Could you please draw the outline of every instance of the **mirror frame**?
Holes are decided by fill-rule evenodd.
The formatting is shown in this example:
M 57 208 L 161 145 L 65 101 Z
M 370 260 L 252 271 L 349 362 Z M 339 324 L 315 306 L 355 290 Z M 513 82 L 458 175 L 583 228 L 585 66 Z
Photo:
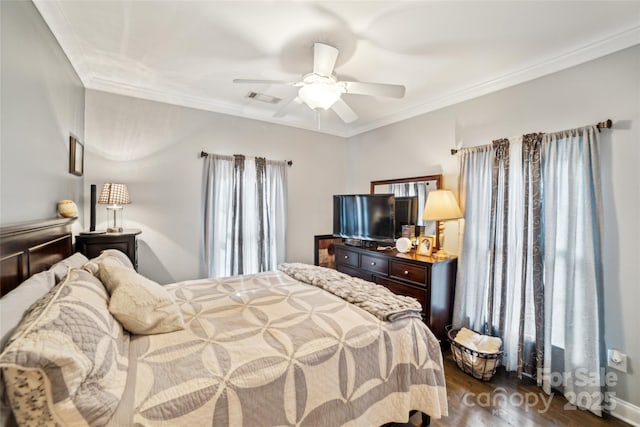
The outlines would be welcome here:
M 437 174 L 435 175 L 430 175 L 415 177 L 392 179 L 372 181 L 370 183 L 370 194 L 375 194 L 375 185 L 386 185 L 398 183 L 403 183 L 421 181 L 436 181 L 436 189 L 442 189 L 442 174 Z M 440 248 L 439 234 L 436 230 L 436 248 Z M 435 229 L 439 231 L 440 221 L 435 221 Z
M 411 182 L 420 181 L 431 181 L 435 180 L 437 185 L 437 189 L 441 189 L 442 181 L 442 177 L 441 173 L 436 175 L 431 175 L 416 177 L 406 178 L 392 179 L 373 181 L 370 182 L 370 194 L 374 194 L 376 184 L 377 185 L 386 185 L 390 184 Z

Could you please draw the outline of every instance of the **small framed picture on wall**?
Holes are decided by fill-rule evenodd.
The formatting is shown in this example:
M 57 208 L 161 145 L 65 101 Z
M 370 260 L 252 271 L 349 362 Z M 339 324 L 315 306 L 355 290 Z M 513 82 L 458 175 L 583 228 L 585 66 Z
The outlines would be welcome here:
M 435 236 L 431 235 L 427 236 L 421 235 L 418 240 L 418 245 L 416 251 L 417 254 L 422 255 L 431 256 L 433 249 L 435 245 Z
M 69 173 L 78 176 L 82 176 L 83 174 L 84 149 L 83 144 L 78 141 L 77 138 L 72 135 L 70 136 L 69 153 Z

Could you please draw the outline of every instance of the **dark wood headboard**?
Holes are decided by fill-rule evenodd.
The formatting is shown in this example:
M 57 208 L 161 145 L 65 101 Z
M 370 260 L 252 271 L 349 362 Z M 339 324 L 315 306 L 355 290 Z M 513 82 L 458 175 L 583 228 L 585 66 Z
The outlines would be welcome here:
M 58 218 L 46 220 L 32 221 L 4 226 L 0 226 L 0 296 L 6 294 L 32 275 L 45 270 L 57 262 L 73 254 L 73 247 L 71 227 L 76 218 Z

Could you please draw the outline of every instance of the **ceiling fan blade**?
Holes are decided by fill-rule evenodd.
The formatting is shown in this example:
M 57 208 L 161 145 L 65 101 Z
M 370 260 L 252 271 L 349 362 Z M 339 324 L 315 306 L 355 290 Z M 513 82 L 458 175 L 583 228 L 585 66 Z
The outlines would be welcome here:
M 233 83 L 250 84 L 278 84 L 295 85 L 299 83 L 300 82 L 294 82 L 279 80 L 271 80 L 249 79 L 235 79 L 234 78 Z
M 331 107 L 336 114 L 346 123 L 351 123 L 358 119 L 357 115 L 349 105 L 340 97 Z
M 287 111 L 291 105 L 293 103 L 297 104 L 301 104 L 304 102 L 297 96 L 293 96 L 295 97 L 291 97 L 284 102 L 273 115 L 273 117 L 282 117 L 286 115 Z
M 404 97 L 406 90 L 405 86 L 401 85 L 374 83 L 343 81 L 339 84 L 344 84 L 345 89 L 345 93 L 365 95 L 383 96 L 387 97 L 398 98 Z
M 314 56 L 313 73 L 325 76 L 331 76 L 333 72 L 336 61 L 339 51 L 334 47 L 321 43 L 314 43 Z

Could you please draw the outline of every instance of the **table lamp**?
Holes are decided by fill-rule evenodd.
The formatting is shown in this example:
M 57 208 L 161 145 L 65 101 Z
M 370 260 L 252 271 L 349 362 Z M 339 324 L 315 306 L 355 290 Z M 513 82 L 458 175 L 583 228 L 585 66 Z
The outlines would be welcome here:
M 130 200 L 126 184 L 110 183 L 105 183 L 100 194 L 98 201 L 99 204 L 106 204 L 108 223 L 107 232 L 123 232 L 122 219 L 123 204 L 129 204 Z
M 438 235 L 439 247 L 437 252 L 434 256 L 437 258 L 448 258 L 449 254 L 444 249 L 444 221 L 458 219 L 463 217 L 462 213 L 454 196 L 450 190 L 433 190 L 428 193 L 427 199 L 423 213 L 423 220 L 428 221 L 438 221 Z

